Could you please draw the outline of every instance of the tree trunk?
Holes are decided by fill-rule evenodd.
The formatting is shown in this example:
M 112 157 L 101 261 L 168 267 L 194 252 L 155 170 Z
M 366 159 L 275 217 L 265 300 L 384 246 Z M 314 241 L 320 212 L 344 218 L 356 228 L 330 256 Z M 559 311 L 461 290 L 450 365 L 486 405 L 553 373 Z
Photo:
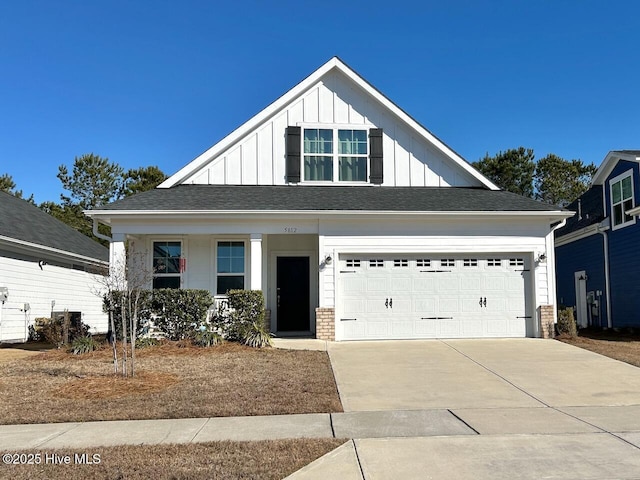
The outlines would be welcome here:
M 113 352 L 114 374 L 117 374 L 118 370 L 117 344 L 117 337 L 115 327 L 115 322 L 113 312 L 113 296 L 112 292 L 109 292 L 109 299 L 110 297 L 109 306 L 109 318 L 111 333 L 111 337 Z
M 128 300 L 124 298 L 121 306 L 122 320 L 122 352 L 123 350 L 122 359 L 122 375 L 126 377 L 128 372 L 127 371 L 127 308 Z

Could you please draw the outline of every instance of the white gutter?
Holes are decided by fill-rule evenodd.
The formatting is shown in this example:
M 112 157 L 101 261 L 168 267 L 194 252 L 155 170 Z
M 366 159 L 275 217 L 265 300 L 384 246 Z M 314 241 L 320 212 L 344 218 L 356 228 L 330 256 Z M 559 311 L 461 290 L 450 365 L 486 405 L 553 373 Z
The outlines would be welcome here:
M 33 250 L 39 250 L 52 253 L 66 257 L 76 258 L 90 263 L 99 264 L 108 264 L 108 262 L 95 258 L 77 254 L 63 250 L 33 243 L 13 238 L 0 235 L 0 243 L 4 242 L 10 245 L 13 244 L 29 248 Z
M 610 293 L 609 257 L 608 252 L 608 241 L 607 230 L 609 230 L 609 226 L 603 224 L 606 222 L 602 222 L 598 228 L 598 233 L 603 234 L 603 248 L 604 258 L 605 280 L 606 301 L 607 311 L 607 324 L 608 328 L 612 328 L 611 302 Z
M 93 222 L 93 234 L 98 238 L 107 241 L 111 243 L 113 241 L 112 237 L 107 236 L 100 233 L 99 234 L 98 227 L 98 222 L 97 218 L 92 218 Z
M 352 210 L 234 210 L 159 210 L 155 211 L 145 210 L 91 210 L 84 213 L 92 218 L 100 216 L 125 216 L 129 215 L 142 216 L 197 216 L 220 215 L 224 216 L 235 215 L 257 215 L 261 217 L 281 215 L 287 216 L 296 215 L 334 215 L 338 216 L 357 215 L 373 216 L 378 215 L 385 216 L 390 215 L 397 216 L 408 215 L 415 216 L 419 215 L 426 216 L 500 216 L 504 217 L 513 216 L 561 216 L 567 218 L 573 216 L 575 212 L 555 211 L 374 211 Z

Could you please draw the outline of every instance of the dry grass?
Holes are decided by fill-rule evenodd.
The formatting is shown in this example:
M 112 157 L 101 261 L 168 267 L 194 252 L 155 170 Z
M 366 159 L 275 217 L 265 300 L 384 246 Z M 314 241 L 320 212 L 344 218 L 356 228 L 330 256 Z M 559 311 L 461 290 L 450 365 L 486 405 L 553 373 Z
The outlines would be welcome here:
M 253 349 L 235 344 L 224 344 L 215 348 L 180 347 L 175 344 L 164 345 L 137 350 L 137 376 L 131 380 L 114 376 L 111 354 L 109 349 L 77 356 L 54 350 L 0 365 L 0 404 L 2 408 L 1 424 L 200 417 L 334 412 L 342 410 L 327 352 L 268 349 Z
M 627 332 L 617 332 L 610 330 L 605 331 L 597 330 L 582 330 L 577 338 L 572 338 L 564 336 L 558 337 L 560 341 L 601 354 L 608 357 L 628 363 L 635 366 L 640 367 L 640 335 Z
M 345 442 L 339 439 L 300 439 L 256 442 L 222 442 L 180 445 L 126 446 L 97 448 L 80 451 L 60 450 L 44 450 L 39 452 L 43 459 L 45 454 L 70 455 L 87 453 L 90 459 L 94 453 L 100 455 L 100 465 L 0 465 L 0 478 L 10 478 L 14 480 L 47 479 L 84 480 L 88 478 L 97 479 L 180 479 L 212 479 L 221 480 L 244 479 L 282 479 Z

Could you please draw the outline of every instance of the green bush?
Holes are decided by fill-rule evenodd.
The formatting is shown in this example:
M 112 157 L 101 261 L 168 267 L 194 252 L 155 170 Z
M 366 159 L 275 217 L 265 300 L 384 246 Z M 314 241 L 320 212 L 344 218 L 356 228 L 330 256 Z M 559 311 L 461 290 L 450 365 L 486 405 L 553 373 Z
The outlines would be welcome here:
M 197 346 L 206 347 L 211 347 L 222 343 L 224 340 L 221 334 L 213 331 L 205 325 L 203 325 L 198 330 L 197 328 L 192 338 L 192 343 Z
M 77 338 L 89 335 L 89 326 L 83 323 L 79 315 L 73 315 L 69 314 L 66 321 L 64 314 L 58 314 L 53 318 L 42 317 L 35 319 L 35 325 L 34 330 L 37 334 L 39 339 L 58 346 L 58 347 Z
M 149 347 L 156 346 L 160 344 L 160 341 L 154 338 L 150 337 L 140 337 L 136 338 L 136 348 L 144 348 Z
M 115 331 L 115 336 L 116 340 L 122 340 L 122 311 L 121 306 L 123 301 L 127 302 L 127 296 L 128 292 L 124 291 L 113 291 L 104 295 L 103 300 L 103 311 L 107 313 L 111 310 L 113 315 Z M 138 302 L 138 313 L 137 336 L 144 336 L 149 330 L 150 321 L 152 317 L 151 300 L 152 296 L 152 292 L 148 290 L 141 290 Z M 127 324 L 127 331 L 129 328 L 129 324 Z M 108 328 L 111 329 L 110 323 Z
M 77 337 L 72 341 L 71 348 L 71 352 L 76 355 L 87 353 L 91 352 L 100 348 L 100 343 L 95 340 L 90 334 L 85 336 Z
M 212 321 L 212 325 L 221 331 L 225 338 L 235 341 L 242 341 L 246 331 L 250 330 L 254 323 L 264 326 L 264 297 L 262 291 L 258 290 L 230 290 L 227 295 L 228 301 L 228 310 L 221 312 L 216 312 Z
M 252 322 L 249 326 L 245 327 L 242 333 L 242 343 L 251 347 L 257 348 L 268 347 L 272 346 L 272 334 L 267 329 L 263 322 Z
M 558 334 L 563 335 L 567 335 L 574 339 L 577 335 L 577 329 L 576 322 L 574 318 L 573 308 L 566 308 L 558 310 L 558 319 L 557 326 Z
M 199 326 L 206 323 L 207 313 L 213 302 L 213 300 L 208 290 L 163 289 L 153 291 L 151 304 L 155 325 L 164 336 L 170 340 L 181 340 L 191 337 Z

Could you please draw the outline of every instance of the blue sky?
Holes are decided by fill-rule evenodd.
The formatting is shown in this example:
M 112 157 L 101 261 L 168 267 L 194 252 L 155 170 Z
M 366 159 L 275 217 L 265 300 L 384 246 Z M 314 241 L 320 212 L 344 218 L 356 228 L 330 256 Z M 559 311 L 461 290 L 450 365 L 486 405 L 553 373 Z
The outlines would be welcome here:
M 132 169 L 153 164 L 172 174 L 336 55 L 470 162 L 502 150 L 523 146 L 534 149 L 537 159 L 549 153 L 598 165 L 610 149 L 640 149 L 640 37 L 637 32 L 640 1 L 515 1 L 332 1 L 234 1 L 9 0 L 0 3 L 0 174 L 9 173 L 26 194 L 34 193 L 36 201 L 58 200 L 62 189 L 56 176 L 59 164 L 73 165 L 73 157 L 92 152 Z

